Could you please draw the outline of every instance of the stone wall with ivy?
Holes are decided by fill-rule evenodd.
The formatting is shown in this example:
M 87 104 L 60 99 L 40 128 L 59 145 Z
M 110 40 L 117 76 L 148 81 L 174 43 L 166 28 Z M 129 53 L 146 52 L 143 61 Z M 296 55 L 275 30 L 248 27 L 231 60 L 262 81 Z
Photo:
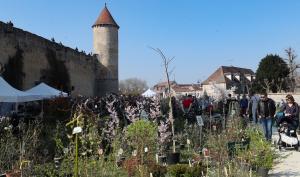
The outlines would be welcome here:
M 20 46 L 16 46 L 16 51 L 14 55 L 13 56 L 9 56 L 7 63 L 3 66 L 3 73 L 2 75 L 3 77 L 9 84 L 18 89 L 22 89 L 23 83 L 23 78 L 25 77 L 25 73 L 23 71 L 23 50 L 18 47 Z
M 95 95 L 95 88 L 96 76 L 100 67 L 98 61 L 95 56 L 93 56 L 84 52 L 79 52 L 77 48 L 73 49 L 65 46 L 61 43 L 57 43 L 54 39 L 49 40 L 18 28 L 13 27 L 13 24 L 0 22 L 0 62 L 7 70 L 2 74 L 13 86 L 19 89 L 25 90 L 30 88 L 42 81 L 52 86 L 65 91 L 72 91 L 71 94 L 79 94 L 87 96 L 91 96 Z

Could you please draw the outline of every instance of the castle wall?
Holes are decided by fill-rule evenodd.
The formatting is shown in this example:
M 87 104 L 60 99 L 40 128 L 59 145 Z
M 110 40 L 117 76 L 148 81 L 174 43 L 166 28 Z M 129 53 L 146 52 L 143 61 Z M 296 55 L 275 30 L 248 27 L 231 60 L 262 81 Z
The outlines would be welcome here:
M 71 93 L 75 95 L 80 94 L 86 96 L 91 96 L 95 95 L 95 89 L 97 89 L 95 83 L 97 71 L 100 65 L 97 60 L 95 56 L 88 55 L 57 43 L 51 41 L 36 35 L 11 26 L 5 23 L 0 22 L 0 61 L 3 65 L 7 63 L 10 57 L 15 56 L 17 45 L 23 52 L 23 70 L 24 74 L 23 87 L 22 85 L 23 90 L 29 89 L 34 86 L 36 82 L 40 80 L 43 75 L 43 70 L 44 70 L 50 67 L 47 55 L 49 51 L 53 52 L 56 59 L 64 62 L 70 77 L 70 86 L 75 89 Z
M 97 88 L 101 87 L 99 95 L 103 95 L 104 93 L 111 92 L 118 92 L 118 28 L 114 27 L 105 26 L 95 26 L 93 27 L 94 41 L 93 40 L 94 44 L 93 43 L 94 49 L 94 53 L 98 55 L 98 59 L 100 63 L 104 66 L 104 69 L 101 69 L 98 75 L 97 82 Z

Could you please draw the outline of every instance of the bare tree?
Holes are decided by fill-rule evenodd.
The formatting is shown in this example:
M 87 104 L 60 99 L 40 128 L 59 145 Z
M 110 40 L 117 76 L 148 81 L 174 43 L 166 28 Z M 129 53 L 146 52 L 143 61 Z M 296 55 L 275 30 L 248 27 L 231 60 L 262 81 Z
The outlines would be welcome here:
M 263 90 L 264 88 L 267 93 L 271 92 L 270 91 L 270 87 L 271 89 L 272 82 L 271 82 L 267 79 L 262 80 L 265 82 L 261 83 L 261 84 L 263 88 Z
M 221 101 L 219 100 L 224 100 L 226 97 L 228 93 L 227 93 L 226 89 L 223 88 L 217 85 L 215 81 L 212 83 L 212 85 L 214 92 L 216 100 Z
M 159 54 L 163 62 L 164 72 L 167 80 L 168 86 L 167 96 L 169 99 L 169 105 L 170 109 L 169 113 L 169 117 L 168 117 L 171 124 L 172 132 L 173 148 L 173 150 L 174 154 L 176 152 L 175 145 L 175 138 L 174 140 L 175 135 L 174 122 L 173 109 L 171 95 L 171 87 L 170 80 L 169 76 L 172 74 L 173 70 L 173 68 L 170 72 L 169 66 L 170 68 L 170 64 L 174 59 L 175 57 L 170 58 L 166 57 L 162 50 L 158 48 L 155 48 L 149 47 Z
M 290 47 L 287 49 L 285 49 L 285 51 L 287 55 L 288 58 L 284 60 L 286 60 L 287 61 L 289 70 L 289 82 L 291 87 L 290 89 L 293 93 L 295 90 L 295 80 L 297 79 L 295 79 L 297 75 L 296 71 L 299 67 L 300 69 L 300 64 L 297 64 L 296 61 L 297 55 L 296 55 L 294 50 Z
M 148 88 L 147 83 L 146 81 L 141 79 L 135 78 L 128 78 L 130 79 L 122 80 L 121 80 L 119 84 L 119 88 L 121 93 L 127 95 L 131 94 L 134 95 L 139 95 L 143 92 Z
M 277 87 L 277 92 L 280 93 L 281 93 L 283 85 L 283 83 L 284 83 L 286 79 L 284 78 L 279 78 L 277 83 L 279 83 L 275 86 Z

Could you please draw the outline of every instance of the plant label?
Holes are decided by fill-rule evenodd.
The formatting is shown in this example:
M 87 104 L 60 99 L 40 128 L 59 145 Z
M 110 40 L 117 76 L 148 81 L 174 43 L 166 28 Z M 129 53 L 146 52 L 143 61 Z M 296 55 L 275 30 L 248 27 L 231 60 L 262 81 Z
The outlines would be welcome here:
M 196 117 L 198 126 L 204 126 L 203 119 L 201 115 L 197 115 Z
M 77 134 L 82 132 L 82 128 L 80 127 L 75 127 L 73 130 L 72 134 Z
M 156 161 L 156 163 L 159 163 L 159 155 L 157 154 L 155 155 Z
M 187 144 L 190 145 L 191 141 L 190 143 L 190 139 L 187 139 Z

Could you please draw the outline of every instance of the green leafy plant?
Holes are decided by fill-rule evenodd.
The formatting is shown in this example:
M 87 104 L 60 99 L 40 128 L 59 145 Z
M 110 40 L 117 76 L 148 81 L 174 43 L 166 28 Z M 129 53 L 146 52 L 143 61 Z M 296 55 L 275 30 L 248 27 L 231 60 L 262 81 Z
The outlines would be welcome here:
M 131 146 L 137 151 L 137 156 L 141 158 L 141 161 L 145 150 L 145 148 L 147 148 L 149 153 L 157 151 L 156 150 L 157 134 L 157 126 L 151 122 L 146 120 L 138 120 L 132 124 L 127 127 L 126 136 L 128 143 Z
M 168 166 L 168 175 L 171 177 L 200 177 L 205 175 L 206 173 L 206 167 L 205 167 L 200 164 L 191 167 L 187 164 L 176 164 L 178 165 L 174 165 Z
M 4 172 L 10 170 L 15 166 L 18 166 L 18 163 L 20 151 L 19 146 L 19 142 L 17 137 L 13 135 L 12 126 L 9 122 L 9 119 L 5 120 L 3 118 L 0 124 L 0 130 L 1 134 L 0 139 L 0 172 Z
M 173 177 L 182 177 L 186 172 L 188 168 L 188 165 L 184 164 L 178 164 L 174 165 L 168 166 L 168 174 Z
M 246 132 L 250 139 L 250 144 L 249 151 L 247 152 L 250 158 L 246 158 L 250 163 L 252 166 L 257 168 L 260 167 L 267 169 L 271 169 L 279 158 L 280 157 L 279 155 L 272 146 L 270 142 L 266 141 L 260 129 L 254 128 L 247 128 Z
M 155 150 L 156 152 L 157 132 L 157 126 L 153 123 L 149 121 L 145 120 L 138 120 L 127 127 L 126 133 L 126 137 L 129 147 L 130 145 L 135 152 L 136 150 L 136 154 L 135 154 L 137 162 L 136 169 L 140 176 L 143 176 L 145 172 L 147 169 L 147 164 L 149 161 L 153 161 Z
M 33 172 L 32 173 L 34 174 L 31 174 L 37 176 L 52 177 L 60 175 L 58 174 L 58 170 L 55 168 L 55 164 L 53 163 L 47 163 L 45 164 L 40 165 L 40 164 L 34 166 Z

